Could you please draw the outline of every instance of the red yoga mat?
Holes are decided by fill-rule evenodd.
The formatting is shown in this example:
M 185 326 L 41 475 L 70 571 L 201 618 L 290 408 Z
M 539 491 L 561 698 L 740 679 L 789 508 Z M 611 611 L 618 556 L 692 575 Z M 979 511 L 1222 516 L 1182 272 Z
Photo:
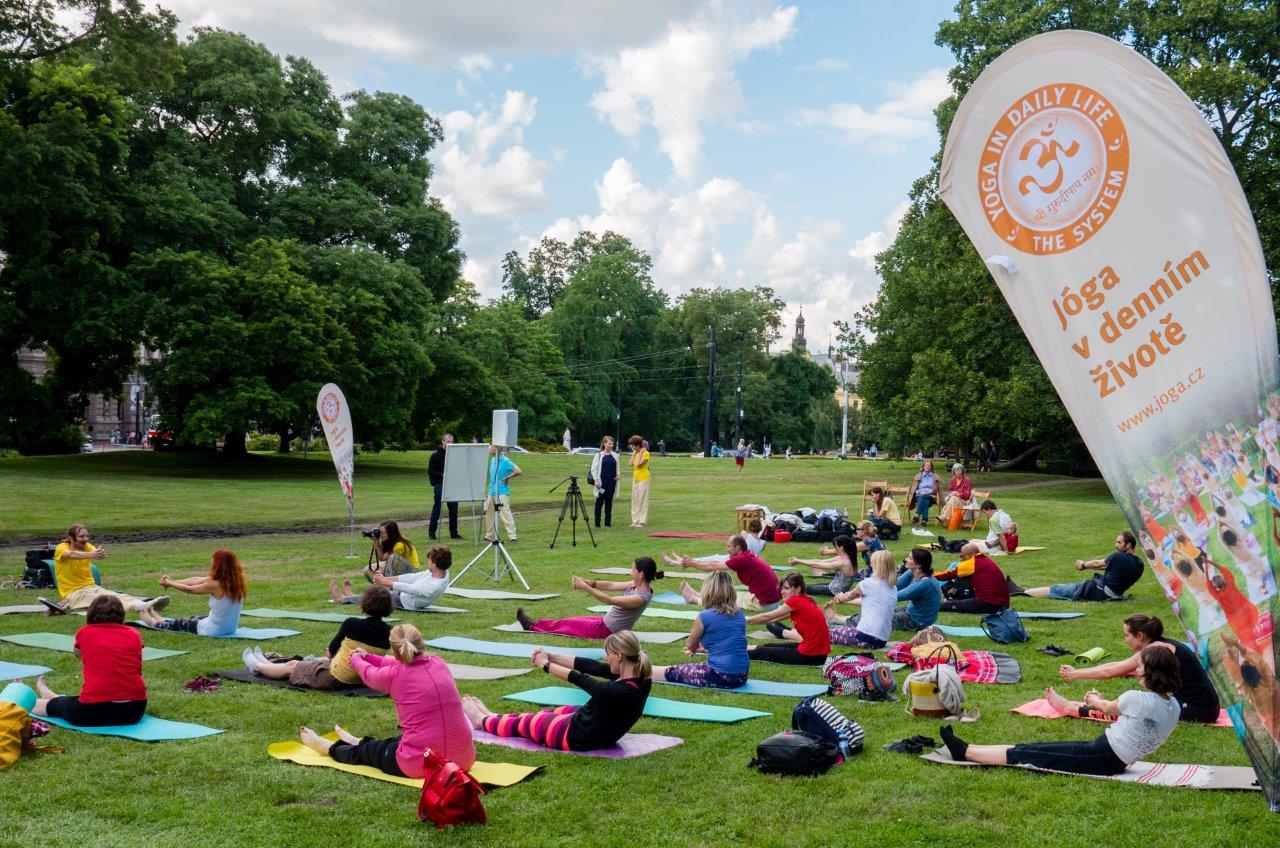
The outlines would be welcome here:
M 726 541 L 731 538 L 730 534 L 699 533 L 695 532 L 673 532 L 661 531 L 649 533 L 650 537 L 663 538 L 673 538 L 694 539 Z

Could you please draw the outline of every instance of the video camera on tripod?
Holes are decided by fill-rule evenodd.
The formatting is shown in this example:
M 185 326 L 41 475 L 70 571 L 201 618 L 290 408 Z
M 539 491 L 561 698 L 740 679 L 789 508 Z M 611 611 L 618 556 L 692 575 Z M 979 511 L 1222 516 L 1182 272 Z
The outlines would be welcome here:
M 587 528 L 593 547 L 598 547 L 596 543 L 581 490 L 578 485 L 578 475 L 570 475 L 547 491 L 551 494 L 565 484 L 569 484 L 562 503 L 556 530 L 549 546 L 553 549 L 557 539 L 567 511 L 571 520 L 571 533 L 572 545 L 576 548 L 576 523 L 581 515 Z

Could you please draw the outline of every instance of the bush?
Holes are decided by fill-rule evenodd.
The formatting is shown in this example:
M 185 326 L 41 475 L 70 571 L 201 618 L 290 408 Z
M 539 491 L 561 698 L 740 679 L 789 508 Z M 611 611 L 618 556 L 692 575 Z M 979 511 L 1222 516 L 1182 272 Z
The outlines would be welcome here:
M 278 451 L 280 446 L 280 440 L 278 434 L 262 433 L 258 433 L 246 435 L 246 449 L 250 451 Z
M 518 445 L 534 453 L 564 453 L 563 443 L 542 441 L 535 438 L 518 438 Z

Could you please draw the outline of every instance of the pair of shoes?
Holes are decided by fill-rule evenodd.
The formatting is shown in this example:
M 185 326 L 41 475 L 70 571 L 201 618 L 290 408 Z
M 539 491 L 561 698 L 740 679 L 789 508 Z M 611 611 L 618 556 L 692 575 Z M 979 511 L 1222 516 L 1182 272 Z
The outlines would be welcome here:
M 429 534 L 429 539 L 433 541 L 437 540 L 437 536 L 434 534 Z
M 455 540 L 459 540 L 464 539 L 464 536 L 463 536 L 459 534 L 451 534 L 449 538 Z
M 147 600 L 147 607 L 153 612 L 161 610 L 168 606 L 171 600 L 169 596 L 161 596 Z
M 1052 644 L 1050 644 L 1036 650 L 1041 653 L 1053 657 L 1058 657 L 1070 655 L 1072 652 L 1068 650 Z
M 44 597 L 38 597 L 37 600 L 46 607 L 45 615 L 64 615 L 68 613 L 68 607 Z
M 1019 596 L 1017 595 L 1027 596 L 1028 594 L 1026 590 L 1016 584 L 1010 576 L 1006 575 L 1006 583 L 1010 596 Z
M 532 630 L 535 621 L 530 617 L 527 614 L 521 606 L 516 612 L 516 618 L 521 627 L 526 631 Z
M 884 751 L 906 753 L 917 755 L 923 753 L 926 749 L 931 750 L 937 747 L 938 743 L 930 737 L 917 735 L 883 745 Z

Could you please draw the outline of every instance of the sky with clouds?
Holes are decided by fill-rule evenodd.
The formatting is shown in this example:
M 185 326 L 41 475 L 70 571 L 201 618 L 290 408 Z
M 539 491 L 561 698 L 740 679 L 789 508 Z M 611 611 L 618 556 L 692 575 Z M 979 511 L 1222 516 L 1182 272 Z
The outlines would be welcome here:
M 955 0 L 885 0 L 787 5 L 743 0 L 648 0 L 642 3 L 607 0 L 471 0 L 465 3 L 396 3 L 365 0 L 166 0 L 185 31 L 207 25 L 242 32 L 277 53 L 306 56 L 327 73 L 336 92 L 376 88 L 410 95 L 440 119 L 446 139 L 433 153 L 435 172 L 430 189 L 459 221 L 467 258 L 463 273 L 488 297 L 501 293 L 500 258 L 512 248 L 523 253 L 545 234 L 568 240 L 582 229 L 619 231 L 653 256 L 655 283 L 675 297 L 693 287 L 770 285 L 786 303 L 787 336 L 795 313 L 804 308 L 810 349 L 825 350 L 834 320 L 846 319 L 876 294 L 873 257 L 892 240 L 912 181 L 927 171 L 938 142 L 932 110 L 947 94 L 951 54 L 932 43 L 938 22 L 952 14 Z

